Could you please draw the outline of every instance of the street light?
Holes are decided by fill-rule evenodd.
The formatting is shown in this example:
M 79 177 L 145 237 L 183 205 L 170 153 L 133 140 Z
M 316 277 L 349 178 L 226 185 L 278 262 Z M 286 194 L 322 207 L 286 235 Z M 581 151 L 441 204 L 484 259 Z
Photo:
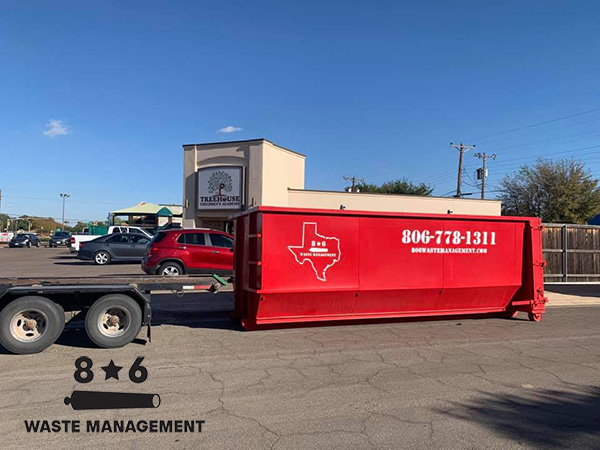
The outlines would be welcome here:
M 62 219 L 62 225 L 64 231 L 65 225 L 65 202 L 68 197 L 70 197 L 70 194 L 64 193 L 60 193 L 60 196 L 63 200 Z

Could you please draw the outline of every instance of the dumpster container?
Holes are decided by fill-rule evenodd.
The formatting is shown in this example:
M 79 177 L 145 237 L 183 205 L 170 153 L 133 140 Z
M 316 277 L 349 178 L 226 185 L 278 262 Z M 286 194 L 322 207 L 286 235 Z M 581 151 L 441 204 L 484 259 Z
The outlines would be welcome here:
M 539 321 L 545 309 L 541 239 L 541 223 L 539 218 L 441 215 L 264 207 L 258 207 L 235 216 L 235 316 L 246 329 L 294 323 L 431 316 L 500 313 L 509 317 L 520 311 L 527 312 L 531 321 Z

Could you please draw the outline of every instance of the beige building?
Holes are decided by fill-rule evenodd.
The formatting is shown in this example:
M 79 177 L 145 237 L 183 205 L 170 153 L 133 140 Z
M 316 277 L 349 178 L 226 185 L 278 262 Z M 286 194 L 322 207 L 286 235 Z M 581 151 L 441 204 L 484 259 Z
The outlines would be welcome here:
M 265 139 L 184 145 L 184 198 L 183 227 L 207 227 L 219 229 L 230 229 L 229 217 L 236 212 L 260 205 L 290 207 L 426 213 L 481 215 L 500 215 L 501 202 L 496 200 L 460 199 L 454 198 L 375 194 L 304 190 L 306 156 L 277 145 Z

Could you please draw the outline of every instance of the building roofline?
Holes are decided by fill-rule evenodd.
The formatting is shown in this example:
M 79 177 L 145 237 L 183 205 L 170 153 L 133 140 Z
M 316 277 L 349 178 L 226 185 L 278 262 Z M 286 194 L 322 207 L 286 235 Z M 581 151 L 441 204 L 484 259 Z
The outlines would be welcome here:
M 453 201 L 461 200 L 485 202 L 501 202 L 501 199 L 487 199 L 471 198 L 461 197 L 460 199 L 453 197 L 446 197 L 429 195 L 429 196 L 414 195 L 408 194 L 394 194 L 382 193 L 368 192 L 352 193 L 345 191 L 321 190 L 306 189 L 288 188 L 288 191 L 299 192 L 338 194 L 365 196 L 370 195 L 376 196 L 399 197 L 407 197 L 423 199 L 425 200 L 430 199 L 441 199 Z
M 227 141 L 214 142 L 206 143 L 188 144 L 184 144 L 181 146 L 185 149 L 189 147 L 193 147 L 212 146 L 224 144 L 239 144 L 255 142 L 266 142 L 274 146 L 292 153 L 302 157 L 306 159 L 306 155 L 287 148 L 279 145 L 267 139 L 263 138 L 256 138 L 254 139 L 245 140 Z

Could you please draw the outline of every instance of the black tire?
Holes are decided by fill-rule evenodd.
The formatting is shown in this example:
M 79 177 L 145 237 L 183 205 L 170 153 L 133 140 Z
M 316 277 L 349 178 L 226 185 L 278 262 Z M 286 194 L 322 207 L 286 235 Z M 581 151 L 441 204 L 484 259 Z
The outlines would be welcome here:
M 51 244 L 49 244 L 49 248 L 53 248 L 53 245 Z
M 176 262 L 167 262 L 160 265 L 157 271 L 157 275 L 166 276 L 176 276 L 185 274 L 185 270 L 182 265 Z
M 39 240 L 36 244 L 36 247 L 39 247 L 37 248 L 41 247 L 41 243 Z
M 111 258 L 110 253 L 104 250 L 99 250 L 101 251 L 97 251 L 94 255 L 94 263 L 97 265 L 106 265 L 110 264 Z
M 26 243 L 27 248 L 31 248 L 31 241 L 27 241 L 27 245 Z
M 8 304 L 0 313 L 0 344 L 10 352 L 18 354 L 28 354 L 39 353 L 54 343 L 63 332 L 65 325 L 64 309 L 47 298 L 38 296 L 26 296 L 17 299 Z M 26 329 L 25 325 L 19 317 L 21 314 L 37 320 L 35 330 Z M 39 333 L 39 337 L 31 336 Z
M 142 312 L 140 307 L 136 301 L 127 295 L 119 294 L 108 294 L 98 299 L 87 312 L 85 320 L 85 327 L 87 334 L 92 341 L 100 347 L 107 348 L 116 348 L 124 346 L 134 340 L 140 331 L 142 323 Z M 111 326 L 108 319 L 103 321 L 106 316 L 118 317 L 119 322 Z

